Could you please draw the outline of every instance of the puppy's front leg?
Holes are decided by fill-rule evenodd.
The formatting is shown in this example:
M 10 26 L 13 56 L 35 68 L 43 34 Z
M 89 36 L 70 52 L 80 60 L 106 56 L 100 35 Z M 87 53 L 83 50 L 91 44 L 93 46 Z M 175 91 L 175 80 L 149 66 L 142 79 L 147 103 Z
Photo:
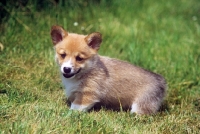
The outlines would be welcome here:
M 70 110 L 76 110 L 86 112 L 93 107 L 95 103 L 91 104 L 83 104 L 85 105 L 81 104 L 77 104 L 73 102 L 71 105 Z
M 77 94 L 75 99 L 72 103 L 70 109 L 73 110 L 83 111 L 85 112 L 92 108 L 96 102 L 99 102 L 95 99 L 94 98 L 94 97 L 82 94 Z

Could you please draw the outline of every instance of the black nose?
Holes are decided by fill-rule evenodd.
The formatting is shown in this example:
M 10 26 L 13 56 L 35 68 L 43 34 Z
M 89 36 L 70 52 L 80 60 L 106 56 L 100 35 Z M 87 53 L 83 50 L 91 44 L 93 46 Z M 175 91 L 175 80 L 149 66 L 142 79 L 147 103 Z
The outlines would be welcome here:
M 67 74 L 71 72 L 71 68 L 65 67 L 64 68 L 64 72 Z

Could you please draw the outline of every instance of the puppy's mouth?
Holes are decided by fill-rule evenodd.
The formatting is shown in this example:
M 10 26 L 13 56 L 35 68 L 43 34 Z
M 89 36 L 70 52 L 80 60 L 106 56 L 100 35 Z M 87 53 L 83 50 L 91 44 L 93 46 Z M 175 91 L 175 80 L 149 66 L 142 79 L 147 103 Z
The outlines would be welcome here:
M 81 67 L 77 72 L 74 73 L 66 74 L 63 73 L 63 76 L 66 78 L 70 78 L 77 74 L 81 71 Z

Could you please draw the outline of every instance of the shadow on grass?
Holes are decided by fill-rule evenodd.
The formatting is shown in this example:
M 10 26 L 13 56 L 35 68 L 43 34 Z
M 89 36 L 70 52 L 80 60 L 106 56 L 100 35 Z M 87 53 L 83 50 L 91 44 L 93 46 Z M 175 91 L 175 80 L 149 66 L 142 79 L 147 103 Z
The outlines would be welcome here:
M 121 112 L 121 111 L 128 112 L 131 110 L 130 107 L 124 107 L 126 108 L 118 107 L 114 108 L 111 106 L 105 105 L 101 103 L 97 103 L 88 111 L 91 112 L 93 111 L 97 112 L 101 110 L 102 109 L 110 111 Z M 159 110 L 157 111 L 160 113 L 168 111 L 169 113 L 169 105 L 167 101 L 165 101 L 167 100 L 163 101 L 162 105 L 161 105 Z M 65 105 L 66 103 L 69 108 L 71 106 L 71 102 L 69 100 L 65 99 L 64 98 L 65 103 Z

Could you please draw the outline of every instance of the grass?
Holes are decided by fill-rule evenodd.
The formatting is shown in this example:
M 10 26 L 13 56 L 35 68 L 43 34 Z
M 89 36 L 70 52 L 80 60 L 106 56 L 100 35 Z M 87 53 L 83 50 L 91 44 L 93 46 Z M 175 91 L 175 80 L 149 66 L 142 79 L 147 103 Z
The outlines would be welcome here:
M 57 5 L 50 3 L 48 7 L 38 10 L 36 5 L 30 1 L 27 5 L 20 8 L 11 8 L 8 6 L 3 6 L 9 15 L 8 20 L 3 20 L 1 25 L 0 48 L 0 128 L 0 133 L 4 134 L 11 133 L 121 133 L 153 133 L 174 133 L 178 134 L 189 133 L 200 133 L 200 46 L 200 2 L 197 0 L 186 0 L 178 1 L 170 0 L 166 1 L 162 0 L 123 1 L 113 1 L 107 2 L 102 0 L 91 3 L 87 2 L 79 1 L 79 3 L 69 2 L 71 6 L 63 5 Z M 128 61 L 134 64 L 161 74 L 166 78 L 168 85 L 168 91 L 164 106 L 164 110 L 155 115 L 146 116 L 130 115 L 129 112 L 121 111 L 115 111 L 103 109 L 99 111 L 92 111 L 89 113 L 82 113 L 75 111 L 70 111 L 68 106 L 65 103 L 65 96 L 62 87 L 57 67 L 54 61 L 54 52 L 50 37 L 50 27 L 57 23 L 71 32 L 86 34 L 99 30 L 103 35 L 103 42 L 99 54 L 104 55 Z M 77 27 L 73 24 L 77 22 Z

